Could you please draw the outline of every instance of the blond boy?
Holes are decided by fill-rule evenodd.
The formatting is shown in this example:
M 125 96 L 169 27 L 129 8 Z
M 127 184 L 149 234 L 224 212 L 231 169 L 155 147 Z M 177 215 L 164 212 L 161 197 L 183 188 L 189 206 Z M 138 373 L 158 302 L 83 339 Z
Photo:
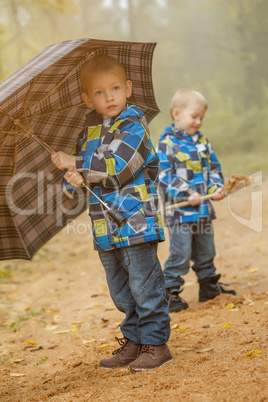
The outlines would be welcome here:
M 223 189 L 223 178 L 220 164 L 209 142 L 200 131 L 207 108 L 207 102 L 204 96 L 197 91 L 190 89 L 181 89 L 176 92 L 171 101 L 171 115 L 174 123 L 163 131 L 157 148 L 160 162 L 159 187 L 164 206 L 165 225 L 169 228 L 170 253 L 165 265 L 164 272 L 166 291 L 169 304 L 169 312 L 175 312 L 188 308 L 188 303 L 179 296 L 183 289 L 184 281 L 183 277 L 189 272 L 190 261 L 193 260 L 193 269 L 197 276 L 199 284 L 199 301 L 206 301 L 214 298 L 222 293 L 236 294 L 233 290 L 226 290 L 219 281 L 221 275 L 216 273 L 216 268 L 214 264 L 215 250 L 212 220 L 216 217 L 211 201 L 202 201 L 202 196 L 213 193 L 213 200 L 218 201 L 225 197 Z M 166 206 L 186 200 L 189 202 L 190 206 L 166 211 Z

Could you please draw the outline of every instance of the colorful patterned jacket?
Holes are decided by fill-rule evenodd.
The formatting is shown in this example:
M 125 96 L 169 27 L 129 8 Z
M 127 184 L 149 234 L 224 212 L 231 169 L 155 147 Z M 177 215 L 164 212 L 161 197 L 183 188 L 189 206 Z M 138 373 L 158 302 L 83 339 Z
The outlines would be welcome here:
M 119 229 L 113 221 L 107 214 L 107 210 L 90 193 L 89 200 L 89 213 L 91 217 L 95 250 L 109 250 L 151 241 L 164 241 L 164 230 L 158 206 L 157 184 L 158 178 L 159 160 L 150 138 L 145 117 L 138 107 L 128 104 L 126 108 L 116 119 L 103 122 L 102 116 L 93 111 L 87 115 L 86 129 L 78 135 L 73 153 L 76 157 L 76 167 L 78 171 L 82 172 L 86 182 L 97 196 L 101 198 L 111 208 L 115 208 L 127 218 L 127 223 Z M 64 191 L 70 198 L 76 198 L 75 189 L 64 180 Z
M 159 185 L 160 193 L 164 207 L 164 215 L 165 225 L 169 226 L 174 224 L 187 222 L 210 221 L 216 217 L 214 209 L 210 201 L 204 201 L 198 206 L 189 206 L 166 211 L 166 206 L 182 201 L 186 201 L 193 192 L 197 192 L 203 196 L 215 192 L 217 188 L 223 186 L 223 178 L 220 164 L 209 142 L 201 132 L 196 132 L 197 136 L 195 140 L 183 131 L 176 129 L 173 124 L 166 128 L 161 135 L 157 149 L 160 162 Z

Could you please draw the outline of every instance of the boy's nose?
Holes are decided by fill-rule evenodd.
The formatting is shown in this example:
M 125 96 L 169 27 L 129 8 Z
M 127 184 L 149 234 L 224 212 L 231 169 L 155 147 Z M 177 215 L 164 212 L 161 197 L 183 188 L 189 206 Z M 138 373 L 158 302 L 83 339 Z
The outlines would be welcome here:
M 113 94 L 111 91 L 108 91 L 106 94 L 106 101 L 110 101 L 114 99 Z

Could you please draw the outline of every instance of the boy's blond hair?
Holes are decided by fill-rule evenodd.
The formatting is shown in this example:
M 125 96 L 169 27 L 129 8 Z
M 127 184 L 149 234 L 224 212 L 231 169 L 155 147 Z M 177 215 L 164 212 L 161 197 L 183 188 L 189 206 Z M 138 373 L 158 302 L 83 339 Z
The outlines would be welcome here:
M 111 56 L 102 54 L 94 54 L 88 58 L 82 66 L 80 76 L 81 83 L 83 91 L 86 93 L 90 84 L 90 80 L 92 76 L 98 73 L 102 73 L 114 71 L 117 71 L 118 73 L 125 82 L 127 81 L 127 77 L 124 68 L 120 62 L 115 58 Z
M 176 92 L 171 100 L 170 107 L 171 116 L 173 117 L 172 113 L 175 108 L 182 110 L 192 101 L 195 101 L 201 104 L 207 109 L 208 107 L 207 102 L 204 96 L 199 92 L 198 91 L 186 88 L 182 88 L 184 89 L 180 89 Z

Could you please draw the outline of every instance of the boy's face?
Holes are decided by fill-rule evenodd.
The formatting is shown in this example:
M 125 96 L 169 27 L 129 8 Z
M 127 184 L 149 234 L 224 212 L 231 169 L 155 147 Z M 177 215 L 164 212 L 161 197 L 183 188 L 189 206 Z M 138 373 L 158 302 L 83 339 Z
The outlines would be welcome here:
M 94 74 L 90 79 L 87 93 L 83 93 L 82 96 L 84 101 L 89 108 L 95 108 L 97 112 L 108 118 L 112 118 L 120 114 L 124 107 L 126 103 L 126 99 L 131 96 L 132 90 L 132 85 L 131 81 L 125 81 L 121 73 L 115 70 L 110 72 L 102 72 Z
M 172 112 L 175 128 L 177 128 L 185 131 L 188 135 L 192 136 L 200 129 L 202 125 L 202 121 L 205 115 L 207 108 L 206 106 L 200 103 L 195 101 L 191 101 L 185 108 L 181 109 L 174 108 Z

